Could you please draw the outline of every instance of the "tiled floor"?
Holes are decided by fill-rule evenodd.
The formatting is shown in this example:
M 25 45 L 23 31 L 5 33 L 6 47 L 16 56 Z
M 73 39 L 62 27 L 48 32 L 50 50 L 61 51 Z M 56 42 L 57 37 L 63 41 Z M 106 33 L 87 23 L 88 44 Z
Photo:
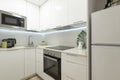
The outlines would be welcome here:
M 44 80 L 37 77 L 34 77 L 28 80 Z

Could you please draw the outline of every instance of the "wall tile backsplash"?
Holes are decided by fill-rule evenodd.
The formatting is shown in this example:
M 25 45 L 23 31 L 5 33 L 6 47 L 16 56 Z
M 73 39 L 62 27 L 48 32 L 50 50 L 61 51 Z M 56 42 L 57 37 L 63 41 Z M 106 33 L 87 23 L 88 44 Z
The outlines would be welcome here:
M 81 30 L 82 29 L 68 31 L 62 32 L 53 33 L 49 34 L 36 33 L 32 32 L 19 31 L 9 30 L 4 30 L 0 29 L 0 40 L 4 39 L 5 38 L 16 38 L 17 42 L 16 46 L 26 46 L 28 43 L 28 36 L 31 35 L 33 36 L 33 39 L 32 39 L 34 43 L 34 45 L 39 45 L 41 42 L 42 41 L 44 40 L 45 41 L 49 44 L 52 45 L 59 45 L 74 46 L 78 46 L 76 44 L 76 40 L 77 36 Z

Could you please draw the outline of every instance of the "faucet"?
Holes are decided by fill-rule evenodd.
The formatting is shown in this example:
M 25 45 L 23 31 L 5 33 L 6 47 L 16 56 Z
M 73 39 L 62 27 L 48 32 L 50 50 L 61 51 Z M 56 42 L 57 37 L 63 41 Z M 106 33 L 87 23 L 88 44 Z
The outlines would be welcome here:
M 33 36 L 31 35 L 29 35 L 28 38 L 28 46 L 33 46 L 33 44 L 34 46 L 33 41 L 31 41 L 31 40 Z

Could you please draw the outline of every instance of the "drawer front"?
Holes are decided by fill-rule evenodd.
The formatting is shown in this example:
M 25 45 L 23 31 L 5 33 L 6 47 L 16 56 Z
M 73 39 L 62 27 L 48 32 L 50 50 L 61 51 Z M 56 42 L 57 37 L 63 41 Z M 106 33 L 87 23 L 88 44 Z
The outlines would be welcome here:
M 83 65 L 87 65 L 87 57 L 80 56 L 67 53 L 62 53 L 62 59 L 70 61 L 74 63 L 77 63 Z
M 63 62 L 62 60 L 62 73 L 66 75 L 67 80 L 87 80 L 87 66 L 75 63 L 71 62 L 73 61 L 64 60 Z M 64 79 L 64 76 L 63 77 Z

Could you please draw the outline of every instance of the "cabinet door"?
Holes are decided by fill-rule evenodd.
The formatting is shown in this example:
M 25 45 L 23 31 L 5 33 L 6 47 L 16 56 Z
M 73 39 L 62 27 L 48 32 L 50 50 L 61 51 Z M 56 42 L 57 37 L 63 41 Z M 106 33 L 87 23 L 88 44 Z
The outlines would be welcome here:
M 24 51 L 22 50 L 12 50 L 14 51 L 10 50 L 8 51 L 0 51 L 0 80 L 22 80 L 20 79 L 24 78 Z
M 63 71 L 62 69 L 63 73 L 63 74 L 67 75 L 65 76 L 67 79 L 68 80 L 87 80 L 87 66 L 85 65 L 83 65 L 76 63 L 73 62 L 68 60 L 64 60 L 66 61 L 63 61 L 62 66 L 63 64 Z M 73 72 L 73 70 L 74 70 L 74 71 Z M 64 79 L 63 78 L 63 80 L 64 80 Z
M 92 49 L 92 80 L 119 80 L 120 78 L 120 74 L 119 76 L 120 72 L 120 61 L 119 63 L 120 59 L 120 47 L 105 46 L 93 46 Z
M 68 5 L 66 4 L 68 4 L 67 0 L 48 0 L 44 5 L 40 7 L 40 24 L 41 30 L 44 29 L 55 28 L 56 27 L 63 26 L 69 24 L 67 23 L 68 21 Z
M 42 77 L 43 75 L 43 49 L 36 49 L 36 71 L 38 75 Z
M 58 27 L 68 25 L 67 21 L 68 23 L 68 1 L 66 0 L 54 0 L 53 9 L 53 15 L 52 15 L 54 19 L 52 23 L 53 23 L 54 27 Z
M 87 61 L 87 57 L 83 56 L 74 55 L 69 53 L 63 53 L 62 56 L 62 80 L 87 80 L 87 72 L 88 74 L 87 70 L 88 72 Z
M 0 10 L 10 11 L 15 13 L 19 13 L 18 14 L 26 16 L 26 1 L 24 0 L 0 0 Z
M 35 73 L 35 64 L 36 66 L 35 61 L 35 49 L 25 49 L 25 76 L 27 77 Z
M 87 15 L 87 0 L 68 0 L 68 18 L 69 22 L 67 23 L 71 24 L 81 21 L 86 21 Z
M 27 3 L 27 29 L 30 30 L 39 30 L 40 29 L 39 26 L 39 7 L 35 5 L 28 2 Z

